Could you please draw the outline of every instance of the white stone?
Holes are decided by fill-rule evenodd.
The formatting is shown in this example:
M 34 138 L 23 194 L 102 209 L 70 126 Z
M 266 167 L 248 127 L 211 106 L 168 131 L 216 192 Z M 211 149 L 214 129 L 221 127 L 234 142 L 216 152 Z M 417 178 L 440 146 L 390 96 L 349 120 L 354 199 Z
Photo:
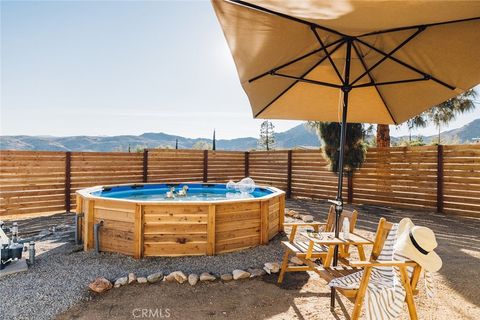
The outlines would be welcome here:
M 231 281 L 233 278 L 232 274 L 222 274 L 220 278 L 221 278 L 221 280 L 226 282 L 227 281 Z
M 89 288 L 93 291 L 97 293 L 102 293 L 111 289 L 112 287 L 112 285 L 110 281 L 103 277 L 97 277 L 93 282 L 89 284 Z
M 295 256 L 294 256 L 290 258 L 290 262 L 291 262 L 295 265 L 302 265 L 304 264 L 302 260 Z
M 146 277 L 138 277 L 137 280 L 138 283 L 147 283 L 148 281 Z
M 148 276 L 147 277 L 147 281 L 150 283 L 155 283 L 163 279 L 163 273 L 161 272 L 156 272 L 158 273 L 154 273 Z
M 313 222 L 314 218 L 312 215 L 302 215 L 301 217 L 302 221 L 307 222 Z
M 250 277 L 250 273 L 246 271 L 237 269 L 232 272 L 233 276 L 233 279 L 236 280 L 241 279 L 248 278 Z
M 266 274 L 265 270 L 261 269 L 248 269 L 247 271 L 251 274 L 250 277 L 252 278 L 256 277 L 260 277 Z
M 187 281 L 187 276 L 181 271 L 174 271 L 167 276 L 165 277 L 166 281 L 172 281 L 176 280 L 179 283 L 185 283 L 183 282 Z
M 175 272 L 172 272 L 164 277 L 164 281 L 171 282 L 172 282 L 176 280 L 175 277 Z
M 128 284 L 130 284 L 137 281 L 137 277 L 136 277 L 135 273 L 129 273 L 128 276 Z
M 289 216 L 294 217 L 296 215 L 297 215 L 299 214 L 295 211 L 293 210 L 289 210 L 285 213 Z
M 114 284 L 114 287 L 117 288 L 121 286 L 123 286 L 127 284 L 128 282 L 128 277 L 124 276 L 126 277 L 122 277 L 117 279 L 116 280 Z
M 199 280 L 199 276 L 196 274 L 190 274 L 188 277 L 188 281 L 191 286 L 192 286 L 196 285 Z
M 205 272 L 200 275 L 200 281 L 212 281 L 216 280 L 216 277 L 211 274 L 207 272 Z
M 264 268 L 263 269 L 269 274 L 274 273 L 278 273 L 280 269 L 280 267 L 279 263 L 275 262 L 268 262 L 264 264 Z

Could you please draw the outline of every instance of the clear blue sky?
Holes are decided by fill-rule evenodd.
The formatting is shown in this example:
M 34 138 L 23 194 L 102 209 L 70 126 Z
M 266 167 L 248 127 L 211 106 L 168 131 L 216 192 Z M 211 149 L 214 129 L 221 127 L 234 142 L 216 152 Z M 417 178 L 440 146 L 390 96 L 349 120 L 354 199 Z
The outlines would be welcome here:
M 98 1 L 31 1 L 1 1 L 1 84 L 0 135 L 99 135 L 140 134 L 144 132 L 164 132 L 191 137 L 209 137 L 215 127 L 218 139 L 258 135 L 260 120 L 253 120 L 248 101 L 239 83 L 231 55 L 209 1 L 184 2 Z M 461 117 L 450 128 L 456 128 L 480 116 L 480 107 L 475 112 Z M 294 121 L 274 121 L 277 131 L 283 131 L 299 123 Z M 421 131 L 426 134 L 435 133 L 434 127 Z M 403 129 L 392 134 L 407 134 Z

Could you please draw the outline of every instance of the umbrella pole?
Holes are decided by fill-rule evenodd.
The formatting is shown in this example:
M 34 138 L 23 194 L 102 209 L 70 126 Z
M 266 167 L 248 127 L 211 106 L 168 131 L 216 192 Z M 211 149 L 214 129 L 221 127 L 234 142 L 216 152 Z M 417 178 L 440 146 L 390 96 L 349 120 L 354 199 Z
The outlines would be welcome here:
M 337 195 L 335 203 L 335 210 L 336 214 L 335 219 L 335 237 L 339 238 L 340 222 L 340 217 L 343 210 L 343 201 L 342 194 L 343 184 L 344 162 L 345 145 L 346 141 L 347 123 L 348 100 L 351 89 L 349 82 L 352 39 L 347 39 L 345 67 L 344 74 L 344 84 L 342 88 L 343 94 L 343 103 L 341 127 L 340 146 L 338 166 L 338 184 Z M 335 308 L 335 288 L 331 287 L 331 309 Z M 333 262 L 333 266 L 337 266 L 338 262 L 338 246 L 335 247 Z

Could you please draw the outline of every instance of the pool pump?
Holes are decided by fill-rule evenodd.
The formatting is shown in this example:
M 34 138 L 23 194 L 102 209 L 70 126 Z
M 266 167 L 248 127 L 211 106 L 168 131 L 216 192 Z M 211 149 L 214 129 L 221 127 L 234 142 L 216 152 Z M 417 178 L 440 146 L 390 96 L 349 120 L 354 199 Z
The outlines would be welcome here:
M 20 239 L 18 235 L 18 226 L 16 222 L 13 223 L 11 228 L 9 228 L 5 225 L 3 221 L 0 221 L 0 270 L 4 269 L 7 265 L 14 261 L 18 260 L 22 258 L 22 254 L 26 248 L 24 245 L 24 240 Z M 7 237 L 7 233 L 11 233 L 11 239 Z M 30 243 L 30 245 L 33 249 L 34 254 L 34 244 Z M 30 263 L 35 260 L 30 257 Z

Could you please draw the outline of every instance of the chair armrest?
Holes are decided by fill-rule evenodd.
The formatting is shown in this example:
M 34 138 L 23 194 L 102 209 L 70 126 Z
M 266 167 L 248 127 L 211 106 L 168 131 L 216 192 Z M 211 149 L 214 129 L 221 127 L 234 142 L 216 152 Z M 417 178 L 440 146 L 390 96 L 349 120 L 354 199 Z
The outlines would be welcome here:
M 291 241 L 294 241 L 297 229 L 297 227 L 301 227 L 310 226 L 314 228 L 314 230 L 318 232 L 320 228 L 320 226 L 326 225 L 325 223 L 313 222 L 303 222 L 299 223 L 284 223 L 283 226 L 286 227 L 292 227 L 292 231 L 289 237 L 290 242 Z
M 285 223 L 282 225 L 287 226 L 319 226 L 326 225 L 326 223 L 312 222 L 302 222 L 296 223 L 298 222 L 294 222 L 292 223 Z
M 353 267 L 360 267 L 358 268 L 367 267 L 392 267 L 409 266 L 413 267 L 417 265 L 417 263 L 413 261 L 350 261 L 349 264 Z

